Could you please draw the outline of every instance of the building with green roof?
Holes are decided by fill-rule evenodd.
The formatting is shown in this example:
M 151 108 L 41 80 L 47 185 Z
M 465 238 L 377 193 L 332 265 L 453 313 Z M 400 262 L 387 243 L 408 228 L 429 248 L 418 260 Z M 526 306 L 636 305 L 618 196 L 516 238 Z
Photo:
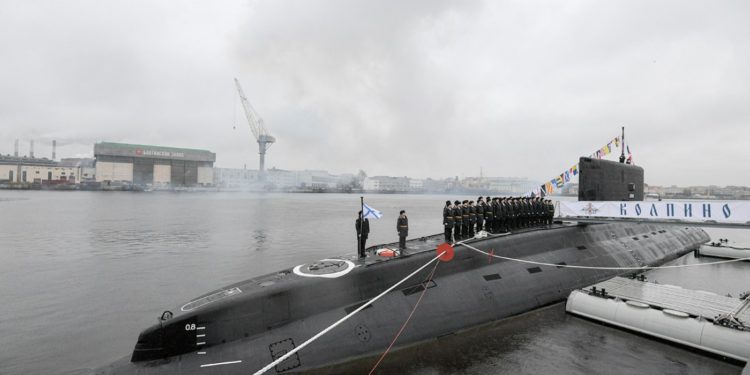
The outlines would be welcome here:
M 207 150 L 161 146 L 103 142 L 94 145 L 94 155 L 96 159 L 96 180 L 105 185 L 126 183 L 142 186 L 171 186 L 175 187 L 208 186 L 213 185 L 213 164 L 216 159 L 216 154 Z

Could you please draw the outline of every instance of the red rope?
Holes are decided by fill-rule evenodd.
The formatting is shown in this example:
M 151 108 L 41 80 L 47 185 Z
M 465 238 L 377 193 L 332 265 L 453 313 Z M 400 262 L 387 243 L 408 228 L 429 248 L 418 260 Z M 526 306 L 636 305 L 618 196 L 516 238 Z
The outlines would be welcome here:
M 389 352 L 399 337 L 405 329 L 425 294 L 428 288 L 426 283 L 431 280 L 436 270 L 437 266 L 440 262 L 436 262 L 429 276 L 424 282 L 424 288 L 419 297 L 414 307 L 396 335 L 388 347 L 383 353 L 367 375 L 372 375 L 382 361 Z

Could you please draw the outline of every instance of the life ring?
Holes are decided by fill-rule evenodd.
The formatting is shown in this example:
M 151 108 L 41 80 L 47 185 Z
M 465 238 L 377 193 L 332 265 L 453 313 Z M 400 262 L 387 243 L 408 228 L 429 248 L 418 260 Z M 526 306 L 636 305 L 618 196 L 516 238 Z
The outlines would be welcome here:
M 383 248 L 376 251 L 376 255 L 383 257 L 394 257 L 398 256 L 398 252 L 395 250 L 387 248 Z

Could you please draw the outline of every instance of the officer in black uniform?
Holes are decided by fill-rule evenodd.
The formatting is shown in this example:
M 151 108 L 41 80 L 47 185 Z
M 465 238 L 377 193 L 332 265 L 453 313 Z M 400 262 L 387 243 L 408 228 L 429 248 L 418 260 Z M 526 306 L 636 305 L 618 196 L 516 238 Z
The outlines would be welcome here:
M 492 223 L 486 223 L 485 226 L 487 231 L 491 233 L 494 232 L 494 226 L 496 225 L 495 222 L 497 219 L 494 214 L 495 214 L 493 206 L 493 202 L 491 197 L 486 197 L 486 204 L 485 211 L 489 210 L 491 214 L 492 219 Z
M 498 203 L 497 197 L 494 197 L 490 202 L 490 209 L 492 212 L 492 233 L 500 233 L 499 226 L 500 228 L 500 220 L 502 220 L 502 213 L 499 208 L 497 203 Z
M 466 239 L 470 237 L 469 235 L 470 215 L 469 216 L 470 210 L 469 204 L 468 200 L 464 200 L 462 203 L 462 220 L 463 224 L 462 233 L 462 238 Z
M 492 200 L 492 207 L 494 219 L 493 226 L 493 233 L 501 233 L 501 224 L 503 219 L 503 215 L 502 208 L 500 205 L 500 198 L 495 196 Z
M 451 201 L 447 200 L 445 206 L 443 210 L 443 219 L 445 242 L 450 243 L 452 239 L 452 234 L 454 221 L 453 216 L 453 209 Z
M 522 199 L 526 208 L 527 216 L 527 227 L 529 227 L 533 226 L 533 220 L 534 218 L 533 209 L 530 198 L 526 197 L 522 198 Z
M 492 202 L 489 196 L 484 203 L 484 212 L 485 226 L 485 230 L 489 233 L 493 233 L 494 229 L 493 227 L 494 223 L 494 218 L 493 211 L 491 203 Z
M 399 250 L 405 250 L 406 248 L 405 242 L 408 235 L 408 219 L 406 215 L 404 210 L 400 210 L 400 215 L 397 220 L 397 230 L 399 237 Z
M 497 226 L 500 232 L 507 232 L 507 228 L 509 221 L 509 216 L 510 212 L 507 206 L 507 197 L 500 197 L 497 201 L 499 216 L 496 218 L 497 222 Z
M 472 238 L 475 236 L 475 228 L 477 220 L 476 213 L 476 206 L 474 202 L 475 201 L 470 201 L 469 204 L 469 217 L 470 221 L 469 228 L 469 237 Z
M 462 230 L 463 226 L 462 215 L 462 209 L 460 201 L 456 200 L 453 207 L 454 227 L 454 241 L 460 241 L 462 238 Z
M 536 200 L 537 200 L 538 212 L 539 212 L 538 225 L 544 225 L 546 222 L 546 213 L 547 215 L 546 208 L 544 202 L 541 197 L 537 197 Z
M 520 210 L 518 205 L 516 199 L 512 197 L 509 198 L 509 203 L 510 211 L 512 212 L 512 216 L 511 223 L 510 225 L 512 229 L 518 229 L 519 227 L 520 214 Z
M 548 199 L 547 201 L 546 199 L 547 215 L 546 217 L 547 225 L 552 225 L 553 223 L 554 216 L 555 212 L 555 207 L 551 200 Z
M 510 197 L 499 197 L 498 200 L 498 209 L 500 213 L 501 222 L 499 224 L 499 231 L 505 231 L 504 227 L 508 227 L 512 221 L 513 215 L 514 214 L 512 210 L 508 204 Z
M 362 215 L 362 211 L 360 211 L 357 218 L 355 222 L 355 227 L 357 234 L 359 248 L 358 250 L 360 259 L 366 256 L 365 250 L 366 246 L 365 244 L 369 233 L 369 219 L 365 218 L 363 226 L 361 221 Z
M 476 209 L 476 231 L 477 233 L 483 230 L 484 226 L 483 227 L 484 221 L 484 204 L 483 197 L 479 196 L 477 200 Z
M 532 216 L 531 207 L 528 198 L 523 197 L 525 198 L 521 198 L 521 201 L 523 205 L 525 212 L 525 227 L 528 227 L 527 228 L 531 226 Z

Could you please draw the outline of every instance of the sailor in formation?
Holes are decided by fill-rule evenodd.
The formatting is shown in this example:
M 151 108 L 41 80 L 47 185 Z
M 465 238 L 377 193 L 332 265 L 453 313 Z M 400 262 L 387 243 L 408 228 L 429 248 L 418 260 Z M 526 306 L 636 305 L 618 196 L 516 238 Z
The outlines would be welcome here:
M 447 200 L 443 212 L 443 218 L 445 242 L 457 242 L 464 239 L 472 238 L 481 231 L 489 233 L 506 233 L 512 230 L 552 225 L 556 208 L 550 200 L 539 197 L 488 197 L 478 197 L 476 202 L 467 200 L 451 202 Z
M 476 208 L 474 204 L 474 201 L 469 201 L 469 224 L 468 233 L 469 231 L 468 237 L 471 237 L 470 238 L 475 236 L 475 227 L 477 219 L 476 216 Z
M 454 241 L 458 241 L 462 239 L 462 230 L 463 226 L 462 215 L 462 209 L 460 201 L 456 200 L 454 203 L 453 211 L 454 221 Z
M 468 200 L 464 200 L 462 203 L 462 221 L 463 225 L 462 232 L 462 238 L 470 238 L 469 232 L 470 220 L 470 214 L 469 216 L 470 211 L 469 202 Z
M 484 205 L 483 196 L 482 198 L 481 196 L 477 198 L 476 209 L 476 232 L 480 232 L 480 231 L 484 230 Z
M 548 199 L 544 201 L 544 204 L 547 210 L 545 217 L 546 221 L 545 219 L 547 225 L 552 225 L 555 213 L 555 207 L 551 200 Z
M 444 235 L 446 243 L 450 243 L 452 239 L 454 223 L 453 210 L 453 206 L 450 200 L 447 200 L 443 212 Z
M 489 195 L 483 203 L 484 207 L 485 230 L 485 231 L 489 232 L 493 232 L 494 219 L 493 208 L 491 204 L 491 200 Z

